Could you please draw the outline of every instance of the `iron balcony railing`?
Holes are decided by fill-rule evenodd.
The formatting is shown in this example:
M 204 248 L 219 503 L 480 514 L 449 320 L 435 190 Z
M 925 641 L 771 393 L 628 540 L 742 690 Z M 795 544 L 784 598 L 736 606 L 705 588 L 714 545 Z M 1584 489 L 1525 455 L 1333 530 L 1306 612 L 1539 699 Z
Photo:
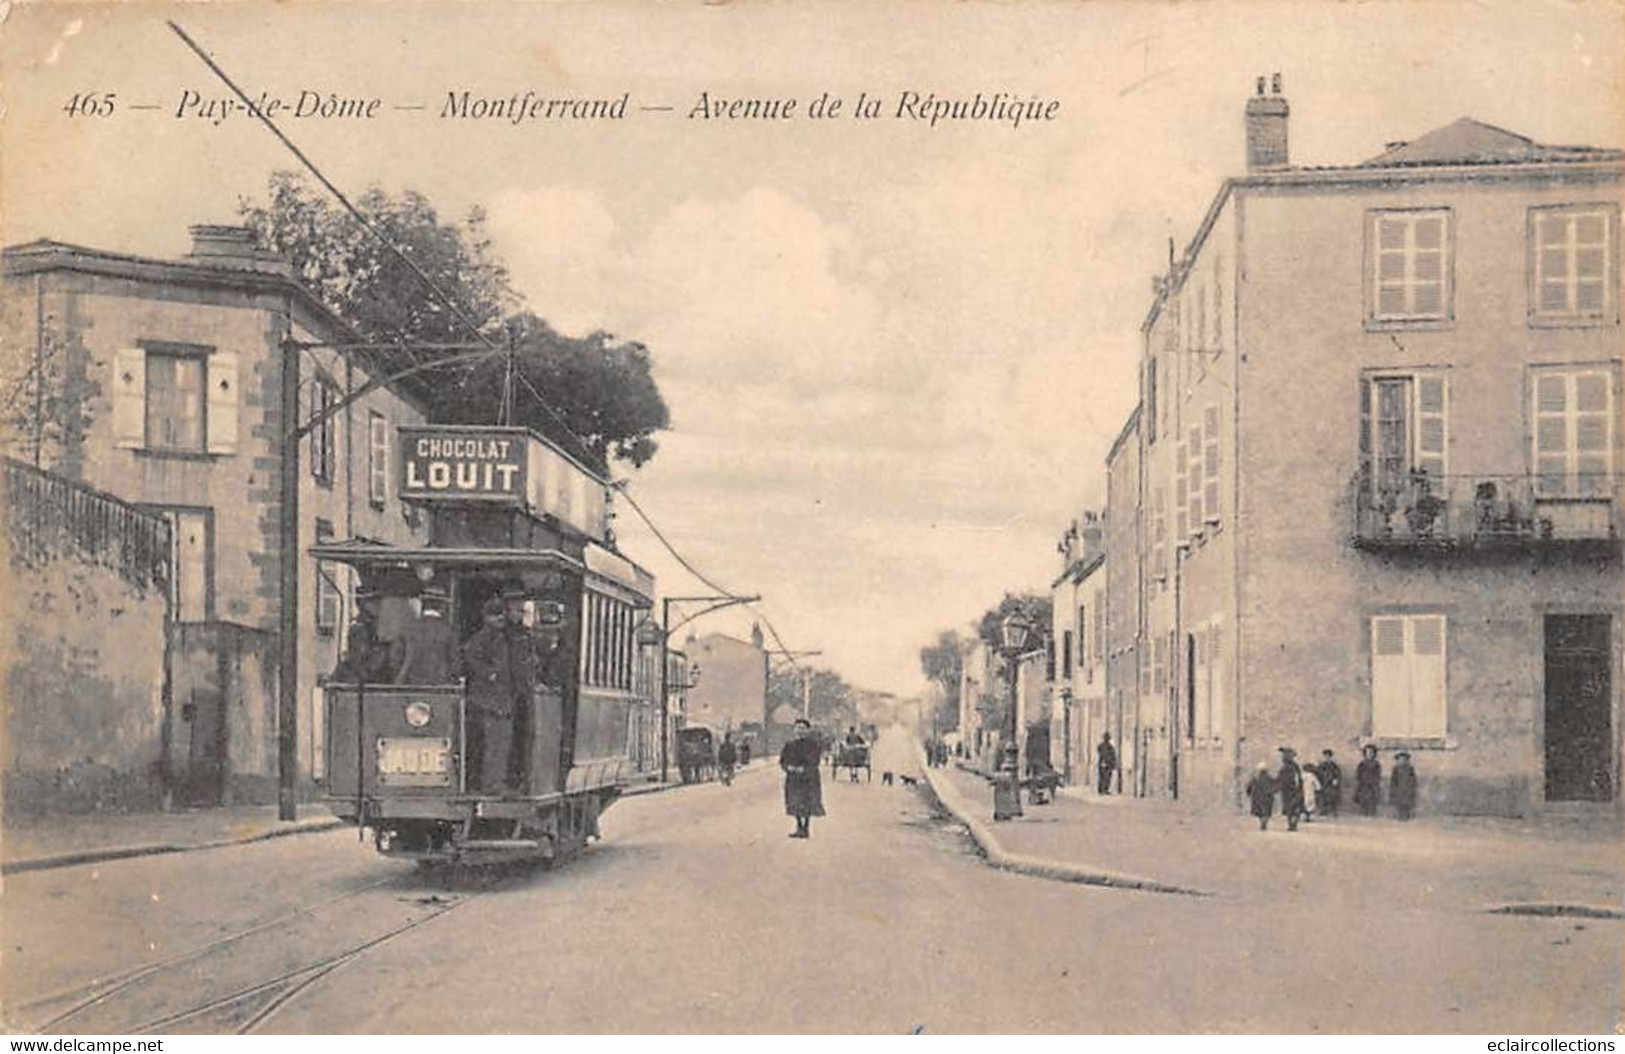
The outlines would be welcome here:
M 111 568 L 139 587 L 167 589 L 171 578 L 171 536 L 168 521 L 108 494 L 8 457 L 4 475 L 6 514 L 14 558 L 29 563 L 43 563 L 71 551 L 92 562 Z
M 1545 476 L 1471 474 L 1436 476 L 1418 472 L 1398 482 L 1373 481 L 1365 472 L 1356 477 L 1356 543 L 1368 547 L 1439 547 L 1588 542 L 1615 543 L 1619 538 L 1619 478 L 1611 474 Z

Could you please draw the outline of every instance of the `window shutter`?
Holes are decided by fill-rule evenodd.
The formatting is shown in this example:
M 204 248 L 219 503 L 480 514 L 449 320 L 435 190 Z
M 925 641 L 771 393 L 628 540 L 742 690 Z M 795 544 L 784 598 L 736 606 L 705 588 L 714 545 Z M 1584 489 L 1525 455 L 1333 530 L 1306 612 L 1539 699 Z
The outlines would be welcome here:
M 1415 468 L 1426 472 L 1431 479 L 1443 483 L 1447 467 L 1448 421 L 1448 398 L 1447 381 L 1442 375 L 1418 375 L 1416 387 L 1417 394 Z
M 1412 616 L 1408 621 L 1410 630 L 1410 709 L 1409 734 L 1418 736 L 1441 737 L 1446 734 L 1446 621 L 1444 616 Z
M 1200 532 L 1204 521 L 1202 453 L 1202 432 L 1199 425 L 1191 425 L 1187 431 L 1187 451 L 1191 460 L 1188 470 L 1190 533 Z
M 1408 733 L 1409 688 L 1406 621 L 1404 617 L 1375 617 L 1371 620 L 1372 680 L 1372 717 L 1373 733 L 1378 736 L 1400 736 Z
M 1181 442 L 1176 449 L 1175 484 L 1176 523 L 1175 544 L 1182 543 L 1190 532 L 1190 519 L 1188 503 L 1188 490 L 1186 476 L 1188 464 L 1187 447 Z
M 216 351 L 209 356 L 206 371 L 207 396 L 206 441 L 208 453 L 232 454 L 237 452 L 239 425 L 239 357 L 236 352 Z
M 1209 641 L 1208 645 L 1210 688 L 1209 697 L 1209 730 L 1212 735 L 1221 736 L 1225 734 L 1226 716 L 1224 707 L 1225 687 L 1224 662 L 1222 649 L 1221 624 L 1216 620 L 1209 625 Z
M 115 357 L 113 396 L 113 421 L 116 446 L 126 449 L 140 449 L 145 444 L 146 353 L 142 348 L 119 349 Z
M 1358 452 L 1359 489 L 1361 498 L 1369 501 L 1372 495 L 1373 468 L 1372 413 L 1372 396 L 1371 381 L 1363 376 L 1359 382 L 1359 392 L 1358 397 L 1359 417 Z
M 1219 436 L 1219 412 L 1217 406 L 1209 405 L 1204 410 L 1204 481 L 1203 506 L 1208 520 L 1215 523 L 1219 522 L 1220 457 Z

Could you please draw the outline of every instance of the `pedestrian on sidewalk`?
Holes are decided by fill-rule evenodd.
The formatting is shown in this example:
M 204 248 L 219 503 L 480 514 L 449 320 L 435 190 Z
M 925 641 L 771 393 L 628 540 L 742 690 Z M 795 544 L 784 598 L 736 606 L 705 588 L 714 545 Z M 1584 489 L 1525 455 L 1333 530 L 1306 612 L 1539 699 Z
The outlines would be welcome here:
M 1316 766 L 1312 763 L 1303 766 L 1301 770 L 1303 784 L 1302 795 L 1303 801 L 1302 816 L 1303 822 L 1312 822 L 1317 808 L 1322 790 L 1321 784 Z
M 1336 817 L 1340 808 L 1342 772 L 1330 748 L 1323 750 L 1318 772 L 1321 786 L 1321 796 L 1318 811 L 1325 817 Z
M 1273 814 L 1276 791 L 1275 780 L 1270 776 L 1268 762 L 1259 762 L 1253 775 L 1245 788 L 1251 804 L 1251 812 L 1259 821 L 1261 831 L 1265 831 Z
M 797 718 L 794 723 L 794 737 L 782 748 L 779 763 L 785 774 L 784 793 L 786 813 L 795 819 L 796 826 L 789 838 L 810 839 L 810 818 L 825 815 L 822 804 L 819 765 L 822 746 L 818 737 L 814 735 L 809 721 L 805 718 Z
M 717 757 L 719 779 L 724 786 L 731 786 L 734 769 L 737 758 L 737 751 L 731 732 L 726 732 L 723 741 L 719 747 Z
M 1294 747 L 1282 746 L 1277 749 L 1281 757 L 1281 764 L 1275 778 L 1279 791 L 1283 815 L 1287 821 L 1289 831 L 1296 831 L 1303 813 L 1304 801 L 1302 770 L 1297 762 Z
M 1363 757 L 1356 769 L 1356 780 L 1355 801 L 1362 816 L 1372 817 L 1376 815 L 1380 799 L 1380 791 L 1382 779 L 1382 769 L 1376 745 L 1368 744 L 1362 748 Z
M 1412 818 L 1417 796 L 1418 785 L 1416 772 L 1412 766 L 1409 752 L 1401 751 L 1395 755 L 1395 765 L 1391 776 L 1390 799 L 1400 820 L 1408 821 Z
M 1097 794 L 1108 796 L 1111 792 L 1111 782 L 1117 768 L 1117 755 L 1109 732 L 1104 732 L 1097 749 Z

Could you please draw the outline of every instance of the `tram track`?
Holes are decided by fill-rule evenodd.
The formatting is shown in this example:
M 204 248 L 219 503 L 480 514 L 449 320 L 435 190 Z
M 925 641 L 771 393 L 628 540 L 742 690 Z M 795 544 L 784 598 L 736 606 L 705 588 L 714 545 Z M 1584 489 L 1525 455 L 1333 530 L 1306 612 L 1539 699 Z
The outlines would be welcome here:
M 496 873 L 476 873 L 472 890 L 460 891 L 446 883 L 412 889 L 413 876 L 396 873 L 132 971 L 40 996 L 12 1011 L 26 1020 L 30 1011 L 48 1010 L 51 1015 L 23 1028 L 34 1033 L 148 1034 L 181 1031 L 202 1034 L 247 1034 L 261 1027 L 284 1007 L 326 977 L 377 948 L 485 896 L 513 885 L 521 873 L 507 867 Z M 400 893 L 382 898 L 367 896 L 394 885 Z M 314 957 L 300 953 L 319 948 Z

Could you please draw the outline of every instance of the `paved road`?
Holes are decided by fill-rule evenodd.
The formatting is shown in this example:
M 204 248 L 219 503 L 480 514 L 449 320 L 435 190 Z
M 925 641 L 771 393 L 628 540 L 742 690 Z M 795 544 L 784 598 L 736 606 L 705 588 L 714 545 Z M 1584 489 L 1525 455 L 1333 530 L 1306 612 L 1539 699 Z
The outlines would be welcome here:
M 172 1026 L 198 1032 L 231 1028 L 271 1009 L 256 1027 L 269 1032 L 681 1032 L 1286 1031 L 1613 1032 L 1618 1020 L 1621 930 L 1618 923 L 1485 916 L 1464 911 L 1324 913 L 1302 900 L 1277 906 L 1075 886 L 992 871 L 914 789 L 825 782 L 827 811 L 810 841 L 789 840 L 775 774 L 758 769 L 729 788 L 709 785 L 627 800 L 606 814 L 606 841 L 562 871 L 513 874 L 490 886 L 444 889 L 336 833 L 232 849 L 20 876 L 6 881 L 4 983 L 11 1002 L 162 957 L 339 895 L 347 899 L 232 946 L 118 1007 L 123 992 L 72 1023 L 86 1030 L 151 1020 L 215 990 L 228 994 L 257 977 L 279 977 L 381 936 L 387 940 L 298 988 L 282 987 L 274 1005 L 251 1002 Z

